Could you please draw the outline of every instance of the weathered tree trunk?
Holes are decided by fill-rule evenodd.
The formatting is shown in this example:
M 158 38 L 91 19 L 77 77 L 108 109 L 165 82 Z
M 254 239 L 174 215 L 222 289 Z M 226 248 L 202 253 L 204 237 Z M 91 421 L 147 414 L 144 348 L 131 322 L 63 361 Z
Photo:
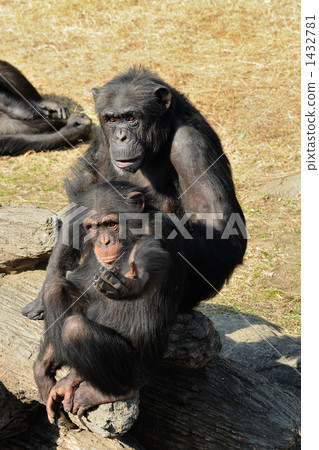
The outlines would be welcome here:
M 270 385 L 265 378 L 248 371 L 217 356 L 204 368 L 196 370 L 183 370 L 170 367 L 159 369 L 141 393 L 140 414 L 131 431 L 147 449 L 161 449 L 266 449 L 297 448 L 299 440 L 299 402 L 293 394 Z
M 269 383 L 291 391 L 300 399 L 301 383 L 301 338 L 285 335 L 278 327 L 266 322 L 262 319 L 253 315 L 231 314 L 220 314 L 212 313 L 214 306 L 210 304 L 201 304 L 201 310 L 210 317 L 219 333 L 221 338 L 222 349 L 219 355 L 228 361 L 235 362 L 252 373 L 256 372 L 266 377 Z
M 24 205 L 19 207 L 11 206 L 0 207 L 0 272 L 4 272 L 9 273 L 13 271 L 18 271 L 30 268 L 34 268 L 40 263 L 48 259 L 57 238 L 58 226 L 59 222 L 57 216 L 48 210 L 30 205 Z
M 140 414 L 130 433 L 140 442 L 126 443 L 102 438 L 95 433 L 106 434 L 102 424 L 109 421 L 105 417 L 105 405 L 88 414 L 87 425 L 95 430 L 94 434 L 84 431 L 79 434 L 72 431 L 65 432 L 49 425 L 51 436 L 46 430 L 44 448 L 51 448 L 52 442 L 60 448 L 110 448 L 124 448 L 171 449 L 253 449 L 296 448 L 298 440 L 299 412 L 299 401 L 292 393 L 271 385 L 264 377 L 219 357 L 220 343 L 218 335 L 209 319 L 199 313 L 181 315 L 171 334 L 171 341 L 166 357 L 145 388 L 140 391 Z M 30 271 L 15 275 L 7 275 L 1 279 L 0 296 L 1 317 L 0 330 L 0 378 L 8 390 L 27 407 L 34 408 L 34 400 L 39 400 L 32 373 L 32 366 L 38 350 L 40 336 L 43 328 L 43 322 L 33 322 L 23 317 L 20 312 L 23 306 L 34 298 L 44 278 L 44 271 Z M 41 439 L 38 427 L 34 425 L 30 438 L 35 444 Z M 9 402 L 8 407 L 13 415 L 21 413 L 14 403 Z

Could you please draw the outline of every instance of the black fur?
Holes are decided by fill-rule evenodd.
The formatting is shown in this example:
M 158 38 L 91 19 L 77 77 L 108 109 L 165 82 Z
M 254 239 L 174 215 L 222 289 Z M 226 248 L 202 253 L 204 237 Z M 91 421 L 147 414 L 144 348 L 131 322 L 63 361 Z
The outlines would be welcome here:
M 38 92 L 18 69 L 4 61 L 0 61 L 0 155 L 9 155 L 16 156 L 30 149 L 37 151 L 62 147 L 79 139 L 86 139 L 90 132 L 91 120 L 84 114 L 73 114 L 69 117 L 68 109 L 53 101 L 44 100 Z
M 187 260 L 192 268 L 190 272 L 190 288 L 184 299 L 185 305 L 191 305 L 216 294 L 230 277 L 237 265 L 242 263 L 246 247 L 245 223 L 243 214 L 236 197 L 229 161 L 223 151 L 218 136 L 197 109 L 180 93 L 154 74 L 146 70 L 133 68 L 126 73 L 117 76 L 100 89 L 92 89 L 100 124 L 99 133 L 93 144 L 72 168 L 72 174 L 66 181 L 66 189 L 71 202 L 80 192 L 85 192 L 91 185 L 106 180 L 126 180 L 142 186 L 148 186 L 152 193 L 156 207 L 165 212 L 172 213 L 181 218 L 184 213 L 196 213 L 189 221 L 188 228 L 194 238 L 185 242 Z M 72 267 L 72 256 L 58 243 L 49 262 L 47 280 L 53 272 L 63 275 Z M 30 318 L 42 318 L 41 292 L 37 299 L 26 307 L 23 313 Z M 235 212 L 237 220 L 230 236 L 223 234 Z M 197 213 L 223 214 L 221 218 L 210 216 L 208 220 L 195 217 Z M 213 235 L 213 239 L 207 239 L 207 232 Z
M 35 376 L 43 399 L 47 401 L 49 390 L 53 387 L 56 368 L 66 364 L 73 369 L 86 381 L 105 394 L 115 396 L 124 395 L 139 388 L 144 384 L 152 369 L 162 356 L 167 344 L 170 327 L 175 322 L 178 311 L 183 309 L 182 301 L 183 293 L 187 288 L 187 268 L 178 253 L 183 251 L 183 239 L 178 232 L 175 239 L 166 239 L 176 227 L 163 213 L 163 239 L 154 239 L 154 215 L 159 213 L 152 204 L 151 197 L 147 191 L 129 183 L 114 182 L 113 186 L 125 196 L 119 200 L 117 192 L 107 183 L 97 184 L 74 199 L 78 207 L 88 207 L 96 212 L 96 217 L 104 217 L 111 213 L 140 213 L 133 200 L 125 198 L 127 194 L 138 190 L 143 193 L 145 201 L 143 212 L 149 216 L 149 226 L 145 235 L 135 235 L 132 231 L 139 225 L 135 219 L 129 220 L 127 237 L 123 242 L 123 255 L 111 266 L 124 274 L 130 269 L 129 262 L 133 259 L 139 274 L 146 271 L 149 277 L 138 295 L 131 297 L 113 296 L 103 294 L 93 286 L 93 281 L 102 266 L 94 252 L 94 241 L 90 240 L 84 244 L 84 230 L 82 226 L 79 253 L 83 262 L 66 278 L 52 278 L 46 284 L 44 290 L 45 323 L 46 327 L 43 344 L 35 366 Z M 45 357 L 50 346 L 55 349 L 50 358 Z M 63 225 L 69 228 L 72 236 L 73 224 Z M 132 248 L 136 249 L 132 258 Z

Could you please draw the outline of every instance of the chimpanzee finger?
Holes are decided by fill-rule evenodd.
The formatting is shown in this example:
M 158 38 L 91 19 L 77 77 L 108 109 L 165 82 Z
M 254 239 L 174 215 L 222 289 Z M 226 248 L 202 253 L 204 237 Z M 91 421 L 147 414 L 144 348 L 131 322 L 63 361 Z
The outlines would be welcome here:
M 112 286 L 116 289 L 120 289 L 125 283 L 125 278 L 123 274 L 116 268 L 115 267 L 111 267 L 111 268 L 104 271 L 103 272 L 100 270 L 101 274 L 101 278 Z
M 60 118 L 67 119 L 69 115 L 69 112 L 67 107 L 61 105 L 58 109 L 58 117 Z
M 100 277 L 98 277 L 95 281 L 94 279 L 93 285 L 95 288 L 96 289 L 104 294 L 116 294 L 117 292 L 111 285 L 106 282 Z
M 131 272 L 134 278 L 138 278 L 138 270 L 135 262 L 133 261 L 132 260 L 129 264 L 131 269 Z
M 63 404 L 63 407 L 66 412 L 70 412 L 72 410 L 73 404 L 74 392 L 71 386 L 66 390 L 64 397 L 62 404 Z
M 86 408 L 81 406 L 81 407 L 78 408 L 77 412 L 77 416 L 80 418 L 85 413 L 86 409 Z
M 69 429 L 76 429 L 79 427 L 71 421 L 66 413 L 62 410 L 60 410 L 60 415 L 57 421 L 57 425 L 66 427 Z
M 61 398 L 57 395 L 56 391 L 50 391 L 50 393 L 46 404 L 46 408 L 48 419 L 51 424 L 55 424 L 56 421 L 59 417 L 59 412 L 61 408 L 61 404 L 59 400 Z
M 41 112 L 44 116 L 49 117 L 50 115 L 50 110 L 49 110 L 46 108 L 41 108 Z
M 72 412 L 73 415 L 78 415 L 76 416 L 81 417 L 84 413 L 86 411 L 87 407 L 84 407 L 86 406 L 80 404 L 76 401 L 74 401 Z
M 122 278 L 124 277 L 120 270 L 118 269 L 114 266 L 108 267 L 103 266 L 99 269 L 101 276 L 105 276 L 112 273 L 114 275 L 120 279 L 122 276 Z
M 125 283 L 125 277 L 120 270 L 119 270 L 115 267 L 111 267 L 109 270 L 109 275 L 108 279 L 112 285 L 115 289 L 120 289 Z

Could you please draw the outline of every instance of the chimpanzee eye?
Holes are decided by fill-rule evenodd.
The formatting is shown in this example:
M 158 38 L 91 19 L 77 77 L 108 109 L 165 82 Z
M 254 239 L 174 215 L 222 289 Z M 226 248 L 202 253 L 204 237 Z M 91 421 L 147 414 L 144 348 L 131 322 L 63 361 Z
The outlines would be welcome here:
M 129 116 L 127 116 L 126 120 L 130 122 L 134 121 L 135 119 L 135 117 L 131 115 Z
M 113 117 L 105 117 L 105 121 L 109 123 L 115 123 L 116 121 L 117 120 Z
M 97 230 L 98 227 L 97 224 L 93 223 L 90 223 L 85 226 L 85 227 L 87 231 Z
M 116 228 L 118 224 L 118 223 L 114 221 L 109 221 L 111 222 L 106 222 L 105 225 L 107 228 Z

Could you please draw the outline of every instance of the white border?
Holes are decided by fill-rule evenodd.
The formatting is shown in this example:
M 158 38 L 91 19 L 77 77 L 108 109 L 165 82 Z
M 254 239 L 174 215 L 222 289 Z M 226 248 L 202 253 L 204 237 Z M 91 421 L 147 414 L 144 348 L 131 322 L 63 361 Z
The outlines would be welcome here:
M 302 449 L 318 448 L 318 422 L 319 416 L 318 412 L 319 402 L 319 375 L 318 352 L 317 348 L 319 324 L 319 294 L 317 284 L 319 280 L 319 242 L 318 238 L 319 226 L 319 87 L 319 3 L 312 0 L 302 0 L 301 9 L 301 135 L 301 166 L 302 188 L 302 278 L 302 407 Z M 315 118 L 316 166 L 318 170 L 308 170 L 307 158 L 308 138 L 307 134 L 308 128 L 308 86 L 308 82 L 315 82 L 316 117 Z M 315 16 L 315 65 L 306 65 L 306 61 L 311 61 L 306 55 L 306 28 L 306 17 Z

